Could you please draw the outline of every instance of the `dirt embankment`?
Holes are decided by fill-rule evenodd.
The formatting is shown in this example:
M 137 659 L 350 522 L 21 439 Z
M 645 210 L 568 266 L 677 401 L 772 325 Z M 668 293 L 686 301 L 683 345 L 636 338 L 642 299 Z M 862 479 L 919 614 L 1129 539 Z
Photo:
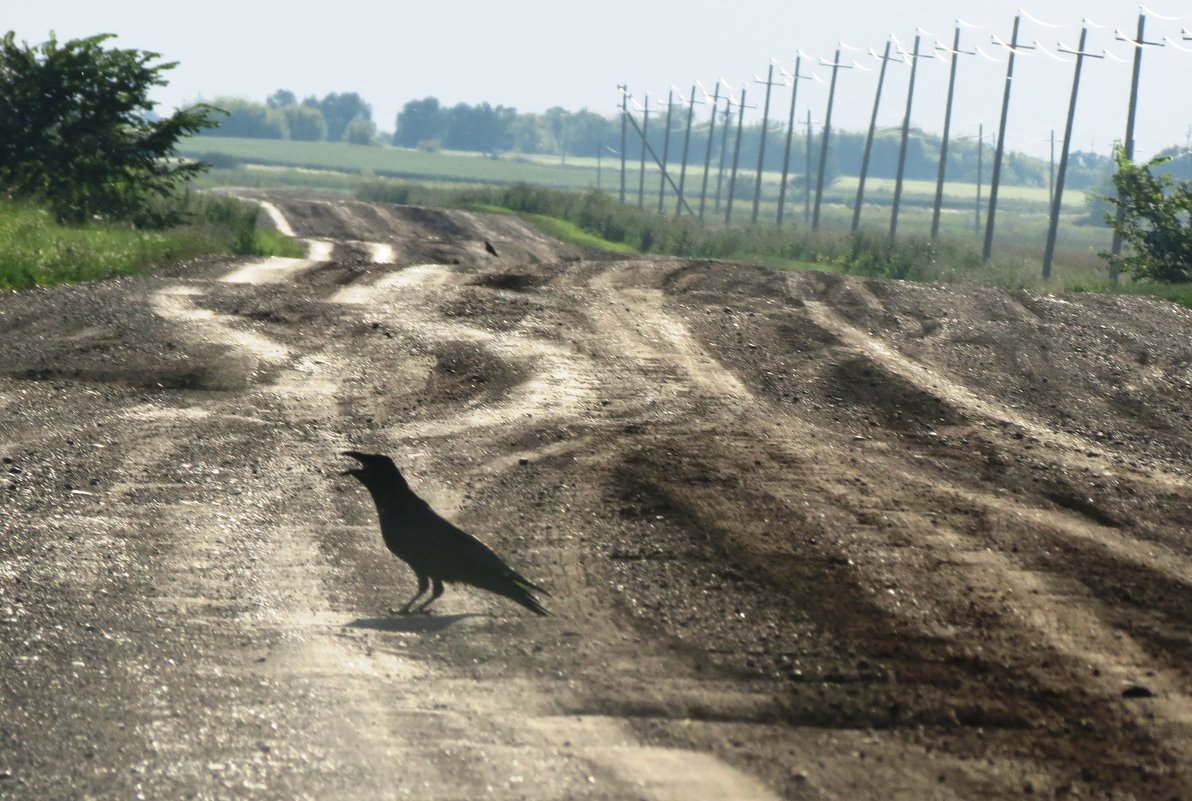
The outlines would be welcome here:
M 603 259 L 561 245 L 506 217 L 273 196 L 269 216 L 308 240 L 310 260 L 194 264 L 162 276 L 0 297 L 0 458 L 0 797 L 491 798 L 1187 798 L 1192 781 L 1192 314 L 1162 302 L 1098 296 L 1052 296 L 774 272 L 739 264 Z M 345 447 L 391 452 L 421 495 L 551 590 L 553 618 L 538 620 L 471 590 L 450 591 L 433 617 L 388 616 L 413 590 L 412 575 L 381 549 L 368 497 L 337 474 Z

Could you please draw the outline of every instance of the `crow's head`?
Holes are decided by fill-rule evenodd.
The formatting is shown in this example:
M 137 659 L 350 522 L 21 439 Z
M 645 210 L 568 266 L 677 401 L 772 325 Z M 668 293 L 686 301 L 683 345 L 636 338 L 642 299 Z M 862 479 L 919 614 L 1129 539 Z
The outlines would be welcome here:
M 342 454 L 359 461 L 360 466 L 343 471 L 340 475 L 352 475 L 358 479 L 367 486 L 373 486 L 381 484 L 388 484 L 393 488 L 407 488 L 407 484 L 392 459 L 386 455 L 378 454 L 371 454 L 358 451 L 346 451 Z

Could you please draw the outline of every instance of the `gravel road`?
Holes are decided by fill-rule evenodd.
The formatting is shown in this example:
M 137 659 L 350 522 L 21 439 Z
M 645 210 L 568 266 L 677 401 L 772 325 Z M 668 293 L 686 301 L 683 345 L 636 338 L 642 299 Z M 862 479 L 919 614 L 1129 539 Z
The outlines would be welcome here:
M 685 260 L 611 259 L 557 243 L 510 217 L 278 194 L 257 196 L 266 221 L 306 241 L 308 259 L 202 261 L 138 278 L 0 296 L 0 799 L 778 799 L 1192 799 L 1192 312 L 1151 300 L 918 285 Z M 391 453 L 420 495 L 552 593 L 544 620 L 494 596 L 452 586 L 430 615 L 390 615 L 414 590 L 413 574 L 382 547 L 371 502 L 338 453 L 350 448 Z

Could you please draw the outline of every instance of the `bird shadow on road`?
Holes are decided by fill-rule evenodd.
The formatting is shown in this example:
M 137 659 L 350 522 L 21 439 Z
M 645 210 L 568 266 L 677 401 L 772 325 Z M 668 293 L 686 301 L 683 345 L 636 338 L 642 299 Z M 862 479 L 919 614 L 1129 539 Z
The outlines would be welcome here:
M 344 625 L 349 628 L 394 632 L 421 633 L 437 633 L 465 619 L 480 616 L 472 613 L 442 615 L 417 614 L 364 618 L 359 618 Z

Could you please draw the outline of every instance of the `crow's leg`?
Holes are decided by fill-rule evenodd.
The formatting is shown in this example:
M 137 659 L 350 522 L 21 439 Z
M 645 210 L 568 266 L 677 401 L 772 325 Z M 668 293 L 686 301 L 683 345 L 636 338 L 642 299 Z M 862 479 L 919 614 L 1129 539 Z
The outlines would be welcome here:
M 420 611 L 426 611 L 428 607 L 444 593 L 444 583 L 437 577 L 433 579 L 433 591 L 431 597 L 417 608 Z
M 406 614 L 410 613 L 414 602 L 426 592 L 430 585 L 429 578 L 424 574 L 420 573 L 416 573 L 418 584 L 418 592 L 404 604 L 395 614 Z

